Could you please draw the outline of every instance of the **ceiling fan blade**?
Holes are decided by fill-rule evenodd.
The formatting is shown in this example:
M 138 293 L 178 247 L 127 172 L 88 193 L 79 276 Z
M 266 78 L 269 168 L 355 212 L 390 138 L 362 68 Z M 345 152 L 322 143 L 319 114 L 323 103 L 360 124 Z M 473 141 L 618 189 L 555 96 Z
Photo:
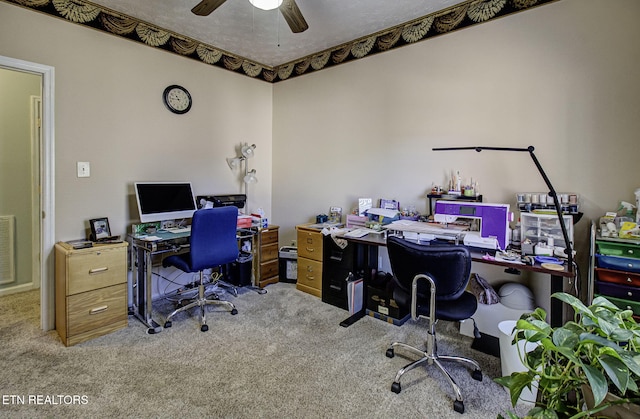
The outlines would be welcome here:
M 302 32 L 308 29 L 308 25 L 301 12 L 294 0 L 284 0 L 282 4 L 279 9 L 290 28 L 292 32 L 297 33 Z
M 202 16 L 206 16 L 212 13 L 216 9 L 223 4 L 227 0 L 203 0 L 199 3 L 191 10 L 194 14 Z

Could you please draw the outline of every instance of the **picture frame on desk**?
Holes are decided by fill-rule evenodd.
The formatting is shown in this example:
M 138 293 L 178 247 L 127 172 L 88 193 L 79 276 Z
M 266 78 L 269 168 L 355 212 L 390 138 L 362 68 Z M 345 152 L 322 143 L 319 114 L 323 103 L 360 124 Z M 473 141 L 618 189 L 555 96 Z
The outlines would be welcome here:
M 91 219 L 89 222 L 91 231 L 91 235 L 90 239 L 93 241 L 98 241 L 103 239 L 107 239 L 111 237 L 111 233 L 108 218 L 106 217 L 101 218 Z

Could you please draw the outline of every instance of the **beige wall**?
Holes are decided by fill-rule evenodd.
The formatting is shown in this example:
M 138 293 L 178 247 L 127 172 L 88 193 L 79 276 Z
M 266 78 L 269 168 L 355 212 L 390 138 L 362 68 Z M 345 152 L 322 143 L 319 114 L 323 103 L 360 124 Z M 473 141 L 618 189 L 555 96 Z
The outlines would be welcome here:
M 349 210 L 357 204 L 357 197 L 393 198 L 426 212 L 426 194 L 434 184 L 443 184 L 452 169 L 478 181 L 486 202 L 515 203 L 516 191 L 548 191 L 527 153 L 483 152 L 432 152 L 432 147 L 465 146 L 535 147 L 535 152 L 557 191 L 578 192 L 585 217 L 577 226 L 577 246 L 586 261 L 589 223 L 608 210 L 616 209 L 620 200 L 632 200 L 634 190 L 640 186 L 640 166 L 638 162 L 638 134 L 640 130 L 639 27 L 640 3 L 634 0 L 564 0 L 525 12 L 287 81 L 274 86 L 274 110 L 273 209 L 276 222 L 282 224 L 282 244 L 295 239 L 295 224 L 312 221 L 317 213 L 326 213 L 333 204 Z
M 576 241 L 585 261 L 588 223 L 623 200 L 631 200 L 640 181 L 637 161 L 640 97 L 637 69 L 640 62 L 640 28 L 635 22 L 640 6 L 635 0 L 564 0 L 402 48 L 272 85 L 4 3 L 0 3 L 0 54 L 56 67 L 56 239 L 65 240 L 82 236 L 88 219 L 107 215 L 115 233 L 122 234 L 133 217 L 130 206 L 131 182 L 138 180 L 193 180 L 197 193 L 239 192 L 240 185 L 223 161 L 243 140 L 259 145 L 250 167 L 257 169 L 260 181 L 251 191 L 251 208 L 264 207 L 272 222 L 281 225 L 281 245 L 287 244 L 295 237 L 294 226 L 327 211 L 332 204 L 350 210 L 361 196 L 394 198 L 426 212 L 425 194 L 433 184 L 443 184 L 451 169 L 478 180 L 486 202 L 512 202 L 517 191 L 545 191 L 545 187 L 528 156 L 523 153 L 432 152 L 431 147 L 480 145 L 518 147 L 535 146 L 537 155 L 558 191 L 578 192 L 585 218 L 577 227 Z M 168 113 L 159 96 L 166 85 L 183 84 L 194 96 L 194 109 L 184 117 Z M 76 161 L 91 161 L 92 178 L 76 178 Z
M 131 204 L 132 182 L 139 180 L 192 180 L 195 194 L 224 193 L 240 193 L 241 182 L 228 167 L 224 158 L 234 156 L 241 142 L 257 143 L 256 155 L 249 165 L 257 170 L 259 183 L 250 187 L 250 208 L 262 207 L 271 214 L 271 175 L 272 89 L 269 84 L 177 56 L 120 38 L 4 3 L 0 3 L 0 55 L 55 67 L 55 121 L 56 131 L 55 160 L 56 240 L 83 238 L 90 218 L 108 217 L 114 234 L 124 234 L 130 222 L 137 218 L 137 206 Z M 181 84 L 191 92 L 195 104 L 187 115 L 174 115 L 165 108 L 161 99 L 164 88 L 171 84 Z M 90 161 L 91 178 L 76 178 L 76 161 Z
M 0 290 L 29 283 L 33 280 L 32 223 L 33 205 L 38 203 L 32 203 L 32 149 L 31 126 L 31 96 L 41 97 L 41 81 L 39 76 L 27 73 L 7 70 L 0 68 L 0 215 L 15 215 L 15 281 L 0 285 Z

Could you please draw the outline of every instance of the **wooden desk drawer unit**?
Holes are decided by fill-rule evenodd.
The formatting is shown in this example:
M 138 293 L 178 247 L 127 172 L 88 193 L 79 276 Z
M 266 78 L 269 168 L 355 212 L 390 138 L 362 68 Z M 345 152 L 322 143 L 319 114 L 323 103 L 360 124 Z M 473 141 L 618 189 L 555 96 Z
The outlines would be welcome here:
M 56 283 L 56 329 L 65 345 L 70 346 L 115 331 L 128 325 L 127 293 L 127 243 L 101 245 L 85 249 L 74 249 L 66 243 L 60 243 L 55 245 Z
M 322 272 L 323 250 L 323 235 L 319 230 L 311 228 L 302 225 L 297 227 L 298 260 L 297 265 L 297 289 L 311 294 L 318 297 L 322 297 Z
M 93 331 L 100 328 L 104 325 L 111 325 L 116 324 L 123 319 L 123 313 L 127 313 L 127 284 L 120 284 L 108 287 L 69 296 L 67 299 L 67 328 L 69 336 L 74 336 Z
M 323 237 L 322 233 L 316 230 L 302 229 L 298 229 L 298 257 L 312 259 L 318 261 L 322 261 L 323 257 Z
M 309 293 L 318 297 L 322 297 L 322 262 L 304 258 L 298 258 L 298 264 L 297 287 L 300 290 Z
M 278 232 L 279 226 L 271 225 L 266 228 L 262 229 L 259 234 L 259 268 L 258 273 L 259 277 L 257 286 L 263 287 L 269 284 L 275 283 L 279 281 L 279 263 L 278 259 L 279 255 L 278 250 Z

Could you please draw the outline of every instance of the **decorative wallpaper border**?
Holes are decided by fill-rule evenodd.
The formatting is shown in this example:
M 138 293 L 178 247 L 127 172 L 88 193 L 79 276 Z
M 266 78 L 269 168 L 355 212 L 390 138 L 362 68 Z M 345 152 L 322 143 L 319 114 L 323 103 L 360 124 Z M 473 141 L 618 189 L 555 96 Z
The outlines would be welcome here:
M 544 4 L 560 0 L 468 0 L 449 8 L 318 53 L 274 67 L 264 65 L 233 54 L 131 17 L 83 0 L 0 0 L 54 16 L 78 24 L 90 27 L 209 64 L 272 83 L 284 80 L 385 51 L 478 24 Z

